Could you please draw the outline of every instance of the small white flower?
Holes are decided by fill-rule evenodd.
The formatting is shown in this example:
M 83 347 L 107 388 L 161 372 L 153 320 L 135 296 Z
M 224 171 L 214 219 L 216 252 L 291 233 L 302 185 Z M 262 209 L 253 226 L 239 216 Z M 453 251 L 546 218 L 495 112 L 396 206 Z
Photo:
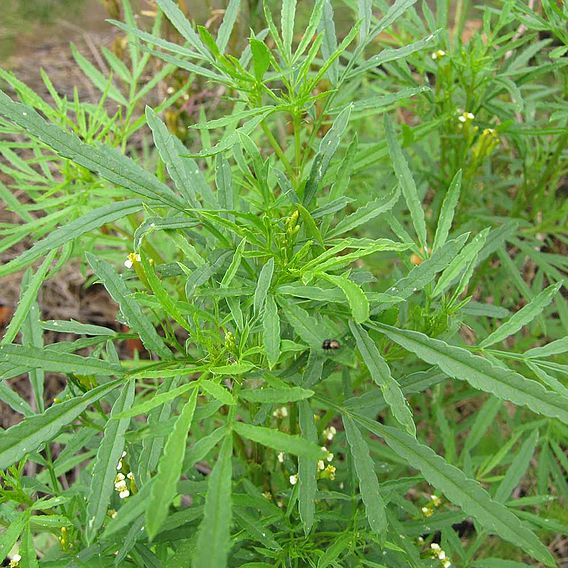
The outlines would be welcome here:
M 130 494 L 130 492 L 126 489 L 121 491 L 120 490 L 119 497 L 120 499 L 124 499 L 128 497 Z
M 273 416 L 276 418 L 281 419 L 285 418 L 288 416 L 288 412 L 287 407 L 284 406 L 277 409 L 273 412 Z
M 446 559 L 446 555 L 445 551 L 441 550 L 440 550 L 438 554 L 438 558 L 441 560 L 445 560 Z
M 284 461 L 284 452 L 280 452 L 277 457 L 279 463 L 283 463 Z
M 330 426 L 322 431 L 325 438 L 329 441 L 332 441 L 337 432 L 336 428 L 334 426 Z
M 116 475 L 115 482 L 119 482 L 124 480 L 125 478 L 124 474 L 120 473 L 119 473 Z
M 446 54 L 447 53 L 443 50 L 439 49 L 431 54 L 431 58 L 434 60 L 440 59 L 444 57 Z
M 127 269 L 131 269 L 134 265 L 134 263 L 142 261 L 141 260 L 140 254 L 136 253 L 130 253 L 124 263 L 124 265 Z M 124 451 L 123 453 L 123 458 L 126 454 Z
M 440 545 L 436 543 L 432 543 L 430 546 L 431 549 L 436 551 L 440 550 Z
M 297 484 L 298 480 L 298 474 L 292 474 L 294 475 L 290 475 L 289 480 L 290 484 L 293 486 Z
M 448 560 L 445 560 L 443 564 L 443 568 L 450 568 L 451 564 L 452 563 Z
M 320 470 L 320 471 L 325 469 L 325 464 L 323 460 L 319 460 L 317 466 L 318 466 L 318 470 Z
M 134 480 L 134 476 L 132 472 L 129 472 L 126 477 L 130 480 L 132 481 Z

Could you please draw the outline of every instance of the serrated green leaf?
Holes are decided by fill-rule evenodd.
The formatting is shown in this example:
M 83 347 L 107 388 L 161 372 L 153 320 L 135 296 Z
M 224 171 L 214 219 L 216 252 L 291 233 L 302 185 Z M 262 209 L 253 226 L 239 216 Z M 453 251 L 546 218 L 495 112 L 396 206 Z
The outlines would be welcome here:
M 369 317 L 369 300 L 359 285 L 346 277 L 326 274 L 321 274 L 321 276 L 342 290 L 349 304 L 353 318 L 358 323 L 364 323 Z
M 353 463 L 356 471 L 359 482 L 359 487 L 362 500 L 365 506 L 366 514 L 371 529 L 383 539 L 387 529 L 387 521 L 385 507 L 383 500 L 380 493 L 379 484 L 374 468 L 374 463 L 369 452 L 369 448 L 356 424 L 352 418 L 347 415 L 343 415 L 342 418 L 345 429 L 345 433 L 353 459 Z
M 130 421 L 129 419 L 113 420 L 115 416 L 131 407 L 134 400 L 135 388 L 135 381 L 129 380 L 124 386 L 112 408 L 110 418 L 105 426 L 104 433 L 95 458 L 92 472 L 86 512 L 87 518 L 86 536 L 87 542 L 91 543 L 104 521 L 114 488 L 114 483 L 117 471 L 117 465 L 124 449 L 126 431 Z
M 34 451 L 42 444 L 57 435 L 61 428 L 71 423 L 90 406 L 102 398 L 123 383 L 123 379 L 119 379 L 99 386 L 89 391 L 82 396 L 53 405 L 43 413 L 25 419 L 21 422 L 0 433 L 0 469 L 5 469 L 22 458 L 27 454 Z
M 240 435 L 250 440 L 276 450 L 300 456 L 301 455 L 315 460 L 322 459 L 324 455 L 321 449 L 318 445 L 299 436 L 286 434 L 278 430 L 239 422 L 234 423 L 234 430 Z
M 336 238 L 344 233 L 352 230 L 363 224 L 368 222 L 383 213 L 392 209 L 399 199 L 400 193 L 399 189 L 395 188 L 393 192 L 385 197 L 375 199 L 341 220 L 327 235 L 328 238 Z
M 375 322 L 372 326 L 395 342 L 425 361 L 436 365 L 450 377 L 469 382 L 473 387 L 493 394 L 500 399 L 508 400 L 520 406 L 526 406 L 538 414 L 560 419 L 568 424 L 568 399 L 545 389 L 540 383 L 526 378 L 514 371 L 503 366 L 497 366 L 482 357 L 474 355 L 460 347 L 450 345 L 438 339 L 431 338 L 419 332 L 399 329 Z
M 296 0 L 283 0 L 281 6 L 281 22 L 283 43 L 286 51 L 285 53 L 288 58 L 290 58 L 293 39 L 296 8 Z
M 436 297 L 441 294 L 464 272 L 465 285 L 469 279 L 466 275 L 470 275 L 479 253 L 483 247 L 490 229 L 486 228 L 474 237 L 474 239 L 463 248 L 450 263 L 441 275 L 432 293 L 432 297 Z
M 280 356 L 280 320 L 278 312 L 278 307 L 272 294 L 268 293 L 266 299 L 264 310 L 262 315 L 263 319 L 263 342 L 269 366 L 272 369 L 277 362 Z
M 218 400 L 225 405 L 235 405 L 236 401 L 230 391 L 221 385 L 215 382 L 205 379 L 200 380 L 200 385 L 203 390 L 209 394 L 214 398 Z
M 459 170 L 454 177 L 444 198 L 438 221 L 436 232 L 432 248 L 433 252 L 437 250 L 446 243 L 447 239 L 453 220 L 455 211 L 460 195 L 462 179 L 462 170 Z
M 320 185 L 326 173 L 330 163 L 338 148 L 343 134 L 348 125 L 352 107 L 352 105 L 347 105 L 335 119 L 332 126 L 321 141 L 319 147 L 318 152 L 314 158 L 310 174 L 304 190 L 303 203 L 307 208 L 316 195 Z M 323 6 L 323 0 L 317 2 Z
M 153 135 L 154 142 L 162 160 L 166 166 L 167 170 L 177 189 L 185 198 L 189 207 L 195 208 L 200 207 L 194 187 L 194 171 L 196 166 L 192 159 L 181 157 L 189 152 L 188 151 L 178 137 L 171 133 L 155 112 L 148 105 L 145 110 L 146 119 Z
M 87 214 L 57 229 L 41 240 L 37 242 L 29 249 L 16 258 L 10 261 L 0 268 L 0 277 L 20 270 L 46 254 L 50 251 L 58 248 L 67 243 L 108 223 L 112 223 L 117 220 L 137 212 L 142 209 L 142 202 L 136 198 L 115 203 L 94 209 Z
M 239 395 L 239 397 L 250 402 L 265 403 L 284 403 L 295 402 L 309 398 L 314 395 L 314 391 L 299 387 L 279 388 L 274 388 L 266 387 L 266 388 L 251 390 L 242 390 Z
M 249 40 L 251 49 L 253 66 L 255 77 L 257 81 L 261 82 L 266 72 L 270 66 L 270 51 L 265 43 L 255 38 L 250 38 Z
M 184 209 L 184 205 L 168 186 L 162 183 L 130 159 L 111 147 L 100 145 L 86 144 L 74 135 L 67 132 L 58 126 L 48 123 L 32 108 L 13 101 L 4 93 L 0 90 L 0 114 L 7 118 L 47 145 L 63 157 L 98 174 L 105 179 L 135 193 L 178 209 Z
M 240 6 L 240 0 L 230 0 L 224 14 L 223 19 L 219 28 L 216 42 L 220 52 L 224 53 L 226 49 L 238 15 Z
M 380 388 L 384 399 L 397 421 L 412 435 L 416 435 L 416 429 L 410 408 L 398 383 L 392 376 L 390 369 L 373 341 L 364 328 L 350 321 L 349 324 L 350 329 L 356 341 L 357 347 L 373 380 Z
M 537 295 L 526 305 L 514 314 L 505 322 L 479 344 L 479 347 L 486 348 L 499 342 L 514 334 L 538 316 L 552 301 L 562 286 L 564 282 L 559 282 L 548 287 Z
M 487 492 L 475 481 L 466 477 L 464 473 L 457 468 L 449 464 L 428 447 L 422 444 L 415 438 L 395 428 L 385 426 L 361 416 L 352 414 L 353 418 L 360 424 L 374 434 L 384 439 L 387 444 L 413 467 L 421 471 L 427 481 L 443 493 L 452 502 L 460 506 L 465 513 L 475 518 L 481 526 L 519 547 L 536 559 L 551 567 L 556 565 L 552 555 L 531 530 L 524 525 L 515 514 L 503 505 L 493 500 Z
M 313 525 L 315 518 L 315 501 L 317 489 L 317 481 L 316 477 L 317 469 L 317 462 L 306 456 L 299 456 L 298 461 L 298 486 L 299 512 L 304 528 L 305 534 L 309 533 Z M 299 423 L 302 435 L 309 442 L 315 444 L 318 442 L 317 431 L 314 420 L 314 412 L 308 401 L 301 401 L 298 406 L 299 410 Z
M 40 288 L 46 278 L 56 254 L 57 250 L 52 250 L 47 256 L 41 266 L 30 280 L 26 287 L 22 287 L 21 296 L 17 308 L 12 317 L 3 337 L 0 342 L 0 345 L 5 345 L 10 343 L 15 339 L 21 328 L 30 310 L 32 305 L 36 300 Z
M 17 514 L 14 520 L 10 522 L 7 528 L 0 536 L 0 560 L 4 561 L 9 553 L 12 549 L 29 521 L 30 516 L 28 512 L 24 511 Z
M 0 362 L 7 362 L 15 366 L 19 366 L 29 369 L 41 369 L 48 372 L 84 375 L 96 375 L 105 376 L 122 374 L 122 369 L 119 364 L 90 357 L 83 357 L 68 353 L 61 352 L 54 349 L 11 344 L 0 347 Z
M 213 568 L 225 568 L 230 547 L 230 532 L 232 512 L 231 484 L 232 474 L 232 436 L 226 436 L 217 460 L 209 477 L 207 494 L 205 499 L 204 518 L 200 525 L 195 553 L 192 562 L 193 568 L 200 568 L 207 566 Z
M 262 267 L 258 279 L 254 295 L 253 302 L 254 310 L 255 314 L 260 314 L 265 302 L 271 283 L 274 272 L 274 258 L 270 258 Z
M 128 102 L 124 96 L 116 86 L 111 81 L 110 77 L 106 77 L 89 61 L 78 51 L 75 45 L 71 42 L 70 46 L 72 55 L 80 69 L 81 69 L 90 82 L 103 93 L 107 94 L 107 96 L 127 108 Z
M 512 462 L 500 484 L 497 488 L 494 499 L 499 502 L 504 503 L 508 500 L 515 488 L 522 480 L 526 473 L 534 454 L 538 440 L 538 429 L 532 432 L 522 445 L 519 451 Z
M 159 335 L 149 319 L 144 315 L 140 306 L 132 297 L 123 279 L 108 262 L 89 253 L 85 254 L 92 269 L 103 284 L 114 301 L 119 304 L 121 312 L 129 326 L 133 331 L 139 335 L 145 347 L 150 351 L 154 352 L 164 359 L 170 359 L 173 355 Z
M 420 245 L 424 248 L 427 243 L 427 234 L 423 208 L 419 198 L 415 182 L 396 135 L 393 124 L 389 116 L 385 115 L 385 132 L 390 154 L 399 185 L 406 201 Z
M 158 471 L 153 481 L 145 512 L 145 528 L 150 539 L 154 539 L 167 516 L 170 505 L 177 492 L 177 484 L 180 479 L 189 430 L 192 422 L 197 400 L 198 389 L 194 389 L 174 425 L 173 429 L 166 442 L 163 455 L 158 465 Z

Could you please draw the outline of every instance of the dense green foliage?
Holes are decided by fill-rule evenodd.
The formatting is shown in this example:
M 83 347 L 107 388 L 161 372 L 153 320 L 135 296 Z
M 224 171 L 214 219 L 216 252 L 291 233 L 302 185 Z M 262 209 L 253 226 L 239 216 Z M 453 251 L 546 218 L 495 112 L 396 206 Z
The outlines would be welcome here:
M 230 0 L 216 31 L 191 23 L 173 0 L 161 0 L 152 30 L 139 29 L 128 2 L 123 2 L 124 21 L 113 22 L 129 40 L 125 57 L 102 51 L 112 75 L 107 77 L 73 47 L 75 60 L 102 95 L 98 105 L 62 98 L 44 73 L 49 103 L 4 70 L 0 77 L 15 95 L 0 91 L 1 169 L 12 181 L 0 194 L 17 221 L 0 227 L 2 252 L 32 237 L 33 245 L 0 268 L 0 277 L 23 271 L 20 302 L 0 344 L 0 399 L 23 416 L 18 424 L 0 433 L 0 548 L 3 559 L 18 550 L 19 566 L 246 567 L 446 567 L 511 568 L 536 562 L 556 567 L 555 547 L 568 531 L 568 467 L 567 306 L 561 291 L 567 261 L 565 180 L 568 169 L 566 91 L 567 11 L 546 0 L 538 13 L 513 0 L 468 9 L 468 3 L 375 0 L 251 3 L 247 12 L 256 28 L 249 38 L 239 37 L 234 24 L 245 15 L 239 0 Z M 38 297 L 43 284 L 70 263 L 81 267 L 90 284 L 101 283 L 119 308 L 116 324 L 41 319 Z M 198 122 L 179 110 L 185 94 L 206 84 L 221 100 L 200 106 Z M 176 86 L 158 108 L 142 107 L 150 93 L 163 82 Z M 66 376 L 65 389 L 48 402 L 44 378 L 52 373 Z M 34 402 L 24 400 L 10 382 L 27 374 Z M 128 359 L 123 342 L 139 338 L 141 351 Z M 46 346 L 45 331 L 64 334 Z M 132 140 L 144 132 L 143 152 Z M 470 18 L 480 27 L 468 38 Z

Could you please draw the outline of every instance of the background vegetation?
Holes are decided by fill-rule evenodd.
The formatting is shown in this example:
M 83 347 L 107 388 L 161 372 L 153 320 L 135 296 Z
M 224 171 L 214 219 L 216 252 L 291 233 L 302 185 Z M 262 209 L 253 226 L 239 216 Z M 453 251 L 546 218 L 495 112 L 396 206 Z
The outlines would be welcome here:
M 42 87 L 32 89 L 8 70 L 0 70 L 0 193 L 9 214 L 0 227 L 1 276 L 7 283 L 20 273 L 19 299 L 0 343 L 0 396 L 15 425 L 0 431 L 0 554 L 13 566 L 265 566 L 476 567 L 558 566 L 567 560 L 568 312 L 563 281 L 566 270 L 567 79 L 568 10 L 552 0 L 535 5 L 515 0 L 491 3 L 394 1 L 231 2 L 199 13 L 183 1 L 159 0 L 135 9 L 125 0 L 104 2 L 116 34 L 112 44 L 88 53 L 72 44 L 71 56 L 97 98 L 63 93 L 47 72 L 41 71 Z M 52 282 L 66 278 L 70 269 L 79 274 L 96 308 L 85 318 L 49 318 L 42 297 Z

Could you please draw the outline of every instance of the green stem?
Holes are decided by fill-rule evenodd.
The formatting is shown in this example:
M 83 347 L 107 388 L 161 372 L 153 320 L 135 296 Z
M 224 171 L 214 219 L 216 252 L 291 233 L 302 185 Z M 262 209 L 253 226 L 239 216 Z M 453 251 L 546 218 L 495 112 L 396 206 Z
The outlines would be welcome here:
M 289 177 L 293 180 L 295 179 L 294 170 L 288 159 L 286 157 L 283 151 L 278 142 L 264 121 L 260 123 L 263 131 L 267 137 L 276 154 L 283 164 Z

